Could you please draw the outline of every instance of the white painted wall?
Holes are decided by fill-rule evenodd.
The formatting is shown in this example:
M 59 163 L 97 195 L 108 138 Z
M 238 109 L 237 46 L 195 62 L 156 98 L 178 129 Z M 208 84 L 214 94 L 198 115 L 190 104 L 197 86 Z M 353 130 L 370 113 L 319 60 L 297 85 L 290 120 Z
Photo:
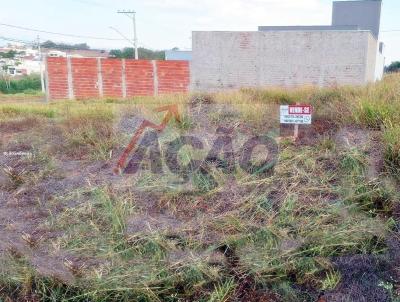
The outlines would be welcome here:
M 381 53 L 379 49 L 379 43 L 377 49 L 376 65 L 375 76 L 375 80 L 378 81 L 382 79 L 384 74 L 384 70 L 386 62 L 385 53 L 385 45 L 383 45 L 383 48 Z
M 369 31 L 270 31 L 266 32 L 193 32 L 193 60 L 191 64 L 191 86 L 193 90 L 214 90 L 261 86 L 292 86 L 313 85 L 318 86 L 343 85 L 361 85 L 374 80 L 376 60 L 377 43 Z
M 24 60 L 22 64 L 19 67 L 26 69 L 28 75 L 35 73 L 39 74 L 40 72 L 40 61 L 38 60 Z

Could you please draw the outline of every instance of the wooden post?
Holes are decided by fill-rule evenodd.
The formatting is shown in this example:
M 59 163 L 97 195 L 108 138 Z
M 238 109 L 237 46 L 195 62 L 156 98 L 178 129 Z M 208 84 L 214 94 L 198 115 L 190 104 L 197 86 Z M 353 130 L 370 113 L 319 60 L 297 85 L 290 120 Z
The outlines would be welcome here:
M 298 139 L 299 133 L 299 124 L 295 124 L 294 127 L 294 140 L 296 141 Z
M 299 134 L 299 124 L 295 124 L 294 127 L 294 140 L 295 142 L 298 138 Z M 296 101 L 296 105 L 299 105 L 298 101 L 297 103 Z

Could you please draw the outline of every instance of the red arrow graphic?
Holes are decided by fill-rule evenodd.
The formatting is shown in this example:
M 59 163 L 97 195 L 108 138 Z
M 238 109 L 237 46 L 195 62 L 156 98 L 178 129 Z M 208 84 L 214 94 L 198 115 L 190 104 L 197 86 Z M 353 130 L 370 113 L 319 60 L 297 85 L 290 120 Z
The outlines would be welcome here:
M 155 110 L 155 112 L 161 112 L 168 111 L 165 115 L 161 124 L 159 125 L 155 124 L 152 122 L 147 120 L 143 120 L 140 126 L 132 138 L 130 142 L 124 151 L 119 160 L 116 167 L 114 169 L 115 174 L 121 174 L 123 169 L 125 166 L 127 159 L 129 155 L 135 147 L 141 136 L 147 128 L 151 128 L 161 132 L 165 129 L 169 121 L 174 117 L 177 122 L 181 121 L 177 105 L 168 105 L 166 106 L 160 107 Z

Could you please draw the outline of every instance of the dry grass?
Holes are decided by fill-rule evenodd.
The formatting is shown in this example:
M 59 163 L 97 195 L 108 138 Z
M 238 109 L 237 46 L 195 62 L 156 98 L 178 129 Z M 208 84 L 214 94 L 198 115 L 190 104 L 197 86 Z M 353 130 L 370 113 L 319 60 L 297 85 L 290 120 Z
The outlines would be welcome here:
M 92 100 L 77 102 L 54 102 L 50 104 L 7 102 L 0 104 L 0 127 L 7 130 L 7 137 L 2 138 L 1 151 L 17 150 L 23 146 L 34 154 L 33 159 L 2 158 L 3 171 L 0 175 L 0 187 L 7 198 L 25 206 L 18 215 L 11 210 L 13 203 L 0 203 L 3 211 L 16 216 L 0 226 L 0 237 L 15 236 L 7 250 L 0 243 L 0 298 L 26 301 L 316 301 L 322 295 L 341 295 L 351 286 L 359 290 L 355 294 L 365 297 L 378 293 L 382 299 L 396 299 L 398 260 L 399 250 L 389 243 L 398 238 L 398 227 L 400 151 L 400 75 L 390 75 L 383 82 L 363 88 L 344 87 L 319 90 L 309 87 L 294 90 L 274 89 L 247 89 L 204 96 L 171 96 L 125 100 Z M 248 175 L 237 166 L 233 173 L 224 173 L 220 167 L 214 165 L 205 173 L 197 173 L 185 185 L 165 167 L 162 175 L 153 175 L 146 166 L 136 175 L 114 176 L 111 169 L 134 131 L 138 116 L 159 122 L 163 116 L 152 111 L 161 105 L 178 103 L 183 117 L 183 124 L 170 123 L 165 132 L 159 135 L 163 156 L 167 144 L 181 135 L 197 135 L 204 141 L 204 150 L 182 149 L 178 155 L 181 162 L 187 163 L 194 158 L 202 158 L 211 147 L 216 128 L 223 126 L 235 129 L 235 152 L 249 136 L 256 134 L 277 137 L 279 129 L 278 112 L 279 104 L 311 103 L 315 110 L 315 122 L 328 121 L 329 129 L 311 132 L 312 140 L 296 142 L 284 139 L 279 140 L 279 160 L 272 175 Z M 362 283 L 359 276 L 348 279 L 348 273 L 339 264 L 349 257 L 360 257 L 378 263 L 373 268 L 353 267 L 360 275 L 368 274 L 368 282 Z M 377 177 L 371 179 L 369 171 L 377 153 L 384 164 Z M 364 140 L 340 134 L 336 129 L 355 129 L 366 135 Z M 369 136 L 370 132 L 380 138 L 380 145 Z M 49 271 L 46 261 L 53 263 L 54 269 Z M 27 215 L 40 210 L 41 216 Z M 382 153 L 372 151 L 382 145 Z

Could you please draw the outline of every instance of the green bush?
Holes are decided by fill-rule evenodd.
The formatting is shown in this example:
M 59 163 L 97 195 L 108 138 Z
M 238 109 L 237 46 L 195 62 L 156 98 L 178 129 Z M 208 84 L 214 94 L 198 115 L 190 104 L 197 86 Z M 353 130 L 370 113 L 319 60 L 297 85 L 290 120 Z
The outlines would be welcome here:
M 11 79 L 11 80 L 8 86 L 5 80 L 0 80 L 0 92 L 5 94 L 26 93 L 28 92 L 31 93 L 34 91 L 40 91 L 41 87 L 41 80 L 39 75 L 32 75 L 28 76 L 24 76 L 23 78 L 17 79 Z

